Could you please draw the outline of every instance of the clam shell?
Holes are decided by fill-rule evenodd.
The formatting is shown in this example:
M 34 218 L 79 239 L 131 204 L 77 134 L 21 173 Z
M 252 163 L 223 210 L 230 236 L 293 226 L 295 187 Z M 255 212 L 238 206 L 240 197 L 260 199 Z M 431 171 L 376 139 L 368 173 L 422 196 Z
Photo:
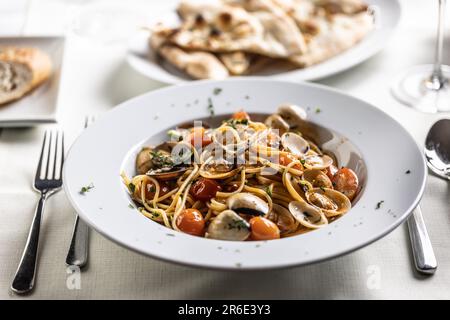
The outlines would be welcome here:
M 315 188 L 306 192 L 305 195 L 309 203 L 323 211 L 327 217 L 332 217 L 342 215 L 348 212 L 351 208 L 351 203 L 349 199 L 343 194 L 335 190 L 327 188 Z
M 330 156 L 326 155 L 309 155 L 304 158 L 305 162 L 304 166 L 308 169 L 317 169 L 322 170 L 327 168 L 333 164 L 333 160 Z
M 269 205 L 265 201 L 254 195 L 250 193 L 238 193 L 228 198 L 227 201 L 228 208 L 234 211 L 239 213 L 252 215 L 263 216 L 269 214 Z
M 275 203 L 273 203 L 273 208 L 271 212 L 268 217 L 268 218 L 276 224 L 280 230 L 281 234 L 292 232 L 296 230 L 298 225 L 297 221 L 290 212 L 289 210 L 282 206 Z
M 205 236 L 208 238 L 220 240 L 239 241 L 243 241 L 247 239 L 250 235 L 250 227 L 249 223 L 235 212 L 231 210 L 225 210 L 216 217 L 212 221 L 209 226 L 207 232 Z
M 296 156 L 302 157 L 308 152 L 309 148 L 309 143 L 303 138 L 299 135 L 291 132 L 289 132 L 284 134 L 281 138 L 281 142 L 283 147 L 290 152 Z
M 278 130 L 278 132 L 280 136 L 287 132 L 288 131 L 290 127 L 288 123 L 278 114 L 273 114 L 266 119 L 265 124 L 269 127 L 273 129 Z
M 281 105 L 278 109 L 277 113 L 288 123 L 291 128 L 297 127 L 302 125 L 305 121 L 307 117 L 307 113 L 306 112 L 303 108 L 296 105 L 290 104 L 284 104 L 286 105 Z
M 303 174 L 302 179 L 309 182 L 315 188 L 333 188 L 333 185 L 329 177 L 322 171 L 318 169 L 306 169 Z
M 313 229 L 317 229 L 322 227 L 328 224 L 328 220 L 324 214 L 320 209 L 316 207 L 311 205 L 304 201 L 294 201 L 289 204 L 289 210 L 292 215 L 299 223 L 308 228 Z

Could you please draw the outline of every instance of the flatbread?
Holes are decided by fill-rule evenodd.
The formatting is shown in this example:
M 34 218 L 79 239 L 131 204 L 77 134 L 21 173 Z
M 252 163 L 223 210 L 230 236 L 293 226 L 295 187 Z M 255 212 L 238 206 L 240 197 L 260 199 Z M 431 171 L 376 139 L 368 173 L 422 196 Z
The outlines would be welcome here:
M 296 55 L 289 58 L 290 61 L 300 67 L 307 67 L 321 62 L 339 54 L 347 50 L 352 47 L 364 38 L 373 28 L 373 19 L 368 13 L 361 13 L 350 16 L 342 14 L 333 15 L 331 19 L 323 18 L 319 18 L 314 21 L 318 24 L 318 33 L 310 38 L 307 45 L 307 51 L 301 55 Z
M 201 3 L 189 1 L 182 1 L 179 6 L 178 11 L 183 20 L 182 26 L 169 40 L 181 48 L 209 51 L 214 52 L 230 52 L 243 51 L 278 58 L 301 53 L 305 48 L 305 42 L 293 23 L 286 21 L 282 16 L 278 16 L 270 12 L 263 12 L 251 13 L 240 7 L 217 3 Z

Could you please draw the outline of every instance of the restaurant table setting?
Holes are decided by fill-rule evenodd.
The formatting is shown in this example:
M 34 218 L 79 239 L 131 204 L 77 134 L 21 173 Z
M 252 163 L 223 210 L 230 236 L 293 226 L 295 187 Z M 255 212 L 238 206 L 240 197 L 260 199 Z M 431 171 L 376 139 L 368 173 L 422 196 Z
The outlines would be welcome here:
M 284 53 L 293 49 L 274 36 L 267 42 L 234 42 L 238 52 L 231 56 L 215 49 L 225 35 L 214 28 L 214 15 L 226 22 L 221 8 L 210 5 L 198 9 L 193 1 L 141 1 L 23 0 L 0 4 L 0 49 L 3 45 L 35 48 L 25 56 L 39 58 L 40 64 L 30 62 L 34 83 L 0 111 L 0 299 L 450 299 L 450 218 L 449 209 L 450 110 L 449 77 L 450 49 L 445 21 L 450 13 L 445 0 L 371 0 L 355 21 L 344 12 L 319 22 L 323 24 L 341 19 L 361 26 L 353 41 L 315 62 Z M 137 175 L 135 165 L 142 151 L 167 139 L 167 130 L 195 120 L 202 120 L 214 143 L 217 132 L 234 131 L 249 125 L 255 130 L 276 118 L 288 132 L 279 136 L 283 152 L 289 151 L 302 159 L 276 168 L 282 173 L 269 187 L 253 188 L 252 182 L 271 180 L 242 170 L 226 177 L 243 181 L 239 191 L 232 191 L 225 204 L 209 197 L 205 207 L 189 189 L 210 174 L 205 169 L 211 157 L 199 166 L 171 165 L 172 181 L 150 168 Z M 257 31 L 260 23 L 274 23 L 269 14 L 284 15 L 277 7 L 241 9 L 239 0 L 231 0 L 226 15 Z M 288 232 L 267 219 L 285 200 L 274 186 L 282 182 L 295 200 L 288 207 L 296 228 Z M 179 186 L 171 192 L 174 202 L 145 203 L 145 193 L 137 181 L 150 181 L 157 194 L 167 186 Z M 299 167 L 306 168 L 300 184 L 307 180 L 306 172 L 322 175 L 330 185 L 299 189 L 291 186 Z M 179 222 L 183 213 L 196 211 L 207 222 L 206 231 L 185 231 Z M 256 233 L 256 224 L 264 219 L 274 226 L 282 240 L 270 240 Z M 354 194 L 340 188 L 338 174 L 350 171 L 357 177 Z M 319 209 L 311 197 L 338 199 L 335 210 Z M 306 41 L 295 37 L 298 45 L 312 51 L 321 34 L 310 33 Z M 35 75 L 45 75 L 45 62 L 39 52 L 46 52 L 51 62 L 51 76 L 38 83 Z M 192 30 L 206 27 L 213 40 L 203 43 Z M 328 174 L 329 168 L 308 160 L 338 162 L 337 173 Z M 235 229 L 219 229 L 231 217 L 241 224 Z M 307 144 L 307 151 L 294 152 L 289 141 Z M 181 146 L 183 130 L 170 130 Z M 257 209 L 242 210 L 250 196 Z M 333 150 L 333 158 L 323 154 L 321 148 Z M 285 32 L 291 25 L 278 22 L 277 26 Z M 309 140 L 308 132 L 314 132 L 317 146 Z M 161 152 L 155 147 L 151 157 L 161 157 Z M 227 195 L 226 186 L 221 186 L 217 194 Z M 337 211 L 346 209 L 342 218 L 336 219 Z M 245 72 L 230 63 L 238 60 Z M 195 137 L 196 123 L 192 129 L 189 137 Z M 326 7 L 329 13 L 335 14 L 335 7 Z M 330 33 L 341 26 L 329 25 Z M 367 23 L 373 31 L 362 32 Z M 312 220 L 311 214 L 321 215 L 319 220 Z M 149 29 L 162 19 L 163 24 Z M 296 206 L 303 208 L 296 216 Z

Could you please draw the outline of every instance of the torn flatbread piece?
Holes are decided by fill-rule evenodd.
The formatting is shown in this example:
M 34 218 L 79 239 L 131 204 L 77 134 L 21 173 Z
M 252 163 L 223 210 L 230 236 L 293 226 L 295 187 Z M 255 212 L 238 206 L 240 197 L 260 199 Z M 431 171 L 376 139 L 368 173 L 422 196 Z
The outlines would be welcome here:
M 301 53 L 305 48 L 305 43 L 300 33 L 281 17 L 267 12 L 250 13 L 240 7 L 226 5 L 214 3 L 202 3 L 187 1 L 182 1 L 178 9 L 178 13 L 183 18 L 183 23 L 179 30 L 169 38 L 171 42 L 182 48 L 215 52 L 230 52 L 243 51 L 278 58 L 285 58 L 291 55 Z
M 185 51 L 173 45 L 163 45 L 158 52 L 160 56 L 179 69 L 185 72 L 195 79 L 214 79 L 218 80 L 227 78 L 229 75 L 227 68 L 223 65 L 217 57 L 210 53 L 198 51 Z
M 328 59 L 341 53 L 352 47 L 363 39 L 373 28 L 373 19 L 368 13 L 362 13 L 350 16 L 341 14 L 333 15 L 331 20 L 324 18 L 316 20 L 319 27 L 319 33 L 309 39 L 307 52 L 303 54 L 290 57 L 289 60 L 300 67 L 307 67 L 318 63 Z

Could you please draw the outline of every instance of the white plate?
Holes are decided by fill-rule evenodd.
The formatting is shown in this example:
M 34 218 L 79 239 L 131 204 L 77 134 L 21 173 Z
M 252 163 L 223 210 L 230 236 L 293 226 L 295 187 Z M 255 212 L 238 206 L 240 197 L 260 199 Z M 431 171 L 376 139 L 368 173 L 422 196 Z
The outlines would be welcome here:
M 82 218 L 97 231 L 116 242 L 132 250 L 168 261 L 202 267 L 226 269 L 255 269 L 274 268 L 307 264 L 338 256 L 360 248 L 384 236 L 403 222 L 418 203 L 424 189 L 426 171 L 423 156 L 415 142 L 400 124 L 378 109 L 362 101 L 334 90 L 319 85 L 294 83 L 260 79 L 240 78 L 220 82 L 204 81 L 166 88 L 142 95 L 124 103 L 108 113 L 80 136 L 70 150 L 64 169 L 64 186 L 69 199 Z M 195 237 L 168 229 L 144 217 L 136 210 L 129 207 L 130 199 L 119 175 L 125 169 L 129 175 L 133 174 L 134 157 L 138 148 L 149 139 L 183 122 L 208 117 L 208 97 L 213 100 L 216 115 L 229 114 L 241 108 L 251 113 L 273 113 L 281 103 L 291 102 L 308 108 L 309 119 L 313 123 L 332 130 L 349 139 L 328 148 L 332 151 L 350 143 L 356 145 L 365 162 L 367 173 L 366 183 L 360 198 L 352 210 L 337 221 L 324 228 L 301 236 L 266 242 L 228 242 Z M 94 189 L 84 195 L 79 194 L 80 188 L 94 183 Z M 340 163 L 351 163 L 353 157 L 349 154 Z M 213 95 L 214 88 L 223 88 L 221 95 Z M 380 201 L 384 201 L 379 209 L 375 209 Z
M 56 115 L 58 92 L 61 75 L 65 41 L 64 37 L 0 37 L 0 46 L 23 46 L 36 47 L 47 53 L 50 57 L 53 67 L 53 72 L 51 78 L 21 99 L 8 104 L 0 106 L 0 127 L 29 127 L 47 123 L 56 123 Z
M 303 69 L 299 69 L 291 71 L 287 71 L 275 66 L 252 75 L 255 76 L 263 76 L 283 80 L 297 81 L 306 80 L 316 80 L 327 77 L 350 68 L 366 60 L 374 55 L 384 48 L 395 29 L 400 19 L 401 12 L 401 8 L 398 0 L 366 0 L 374 8 L 376 15 L 376 28 L 354 47 L 341 54 L 319 64 Z M 161 63 L 148 46 L 148 40 L 149 34 L 145 31 L 140 31 L 133 36 L 130 40 L 127 58 L 128 63 L 136 70 L 142 74 L 152 79 L 171 84 L 192 81 L 188 76 L 166 63 Z M 169 8 L 167 13 L 161 19 L 160 15 L 148 24 L 152 25 L 157 22 L 164 21 L 170 25 L 176 25 L 178 19 L 174 8 Z

